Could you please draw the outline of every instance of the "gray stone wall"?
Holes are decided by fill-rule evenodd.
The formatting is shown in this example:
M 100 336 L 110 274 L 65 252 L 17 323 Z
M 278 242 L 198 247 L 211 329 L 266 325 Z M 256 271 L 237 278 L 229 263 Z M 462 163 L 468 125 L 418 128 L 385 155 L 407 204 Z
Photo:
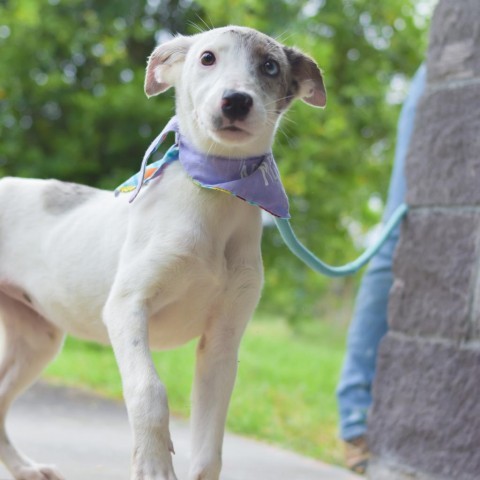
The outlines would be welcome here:
M 440 0 L 433 17 L 427 63 L 428 75 L 427 89 L 419 105 L 414 133 L 407 161 L 408 201 L 411 208 L 403 227 L 394 265 L 394 284 L 390 295 L 389 314 L 390 329 L 380 348 L 373 406 L 369 423 L 369 440 L 374 456 L 368 474 L 372 480 L 428 479 L 433 480 L 480 480 L 480 0 Z

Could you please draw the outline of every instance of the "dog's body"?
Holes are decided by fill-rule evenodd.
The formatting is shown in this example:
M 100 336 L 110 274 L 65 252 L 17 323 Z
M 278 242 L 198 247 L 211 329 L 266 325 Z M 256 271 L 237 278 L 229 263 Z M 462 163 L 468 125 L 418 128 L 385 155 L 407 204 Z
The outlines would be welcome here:
M 261 231 L 260 210 L 234 198 L 199 188 L 188 178 L 180 165 L 171 165 L 162 177 L 160 189 L 147 188 L 139 200 L 130 205 L 126 195 L 116 199 L 111 192 L 52 180 L 45 181 L 28 179 L 6 178 L 0 181 L 0 201 L 11 206 L 0 214 L 2 223 L 7 229 L 0 252 L 1 292 L 32 309 L 60 330 L 78 337 L 106 344 L 110 343 L 109 334 L 101 313 L 116 279 L 121 273 L 120 266 L 126 269 L 122 295 L 148 295 L 149 309 L 149 342 L 153 349 L 173 348 L 201 335 L 205 330 L 207 319 L 213 315 L 228 279 L 228 266 L 238 248 L 234 243 L 238 235 L 252 238 L 245 256 L 256 260 L 256 275 L 261 275 L 259 245 Z M 159 279 L 165 278 L 168 284 L 163 287 Z M 24 222 L 27 217 L 29 221 L 27 231 Z M 149 289 L 157 290 L 152 294 L 145 293 Z
M 132 480 L 174 480 L 165 389 L 156 374 L 148 349 L 172 348 L 200 336 L 192 401 L 192 456 L 189 480 L 215 480 L 219 479 L 224 423 L 236 373 L 238 345 L 259 298 L 263 278 L 260 245 L 262 227 L 260 209 L 225 193 L 204 189 L 193 183 L 178 162 L 168 167 L 160 178 L 143 190 L 131 205 L 126 197 L 115 198 L 112 193 L 64 182 L 7 178 L 0 181 L 0 310 L 6 332 L 0 369 L 0 457 L 17 480 L 59 480 L 63 478 L 55 467 L 36 464 L 18 452 L 9 441 L 3 424 L 8 408 L 18 393 L 32 383 L 61 347 L 65 333 L 107 344 L 112 343 L 121 374 L 126 404 L 134 437 Z M 175 85 L 177 96 L 177 113 L 181 132 L 202 152 L 238 158 L 263 154 L 271 148 L 277 121 L 296 96 L 316 106 L 324 106 L 325 93 L 318 67 L 306 56 L 252 30 L 230 26 L 190 37 L 177 37 L 156 49 L 148 62 L 145 92 L 153 96 Z

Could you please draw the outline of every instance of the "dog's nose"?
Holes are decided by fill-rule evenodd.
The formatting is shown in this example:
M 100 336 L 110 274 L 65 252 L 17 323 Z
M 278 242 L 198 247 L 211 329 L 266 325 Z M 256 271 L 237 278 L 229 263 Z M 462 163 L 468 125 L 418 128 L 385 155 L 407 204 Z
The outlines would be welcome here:
M 226 90 L 223 95 L 221 105 L 222 111 L 226 117 L 232 121 L 237 120 L 243 120 L 248 114 L 250 110 L 253 105 L 253 101 L 252 97 L 248 94 L 243 92 L 232 90 Z

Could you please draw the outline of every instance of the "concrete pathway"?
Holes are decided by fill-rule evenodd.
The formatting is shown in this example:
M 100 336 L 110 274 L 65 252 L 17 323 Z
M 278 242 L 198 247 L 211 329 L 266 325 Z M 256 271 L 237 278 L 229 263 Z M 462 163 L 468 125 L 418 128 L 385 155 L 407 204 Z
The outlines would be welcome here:
M 57 464 L 68 480 L 128 480 L 131 440 L 124 405 L 75 390 L 39 383 L 22 396 L 13 407 L 7 423 L 12 439 L 27 455 L 40 462 Z M 224 445 L 224 464 L 221 480 L 357 480 L 362 478 L 337 468 L 273 447 L 227 433 Z M 187 479 L 188 463 L 188 427 L 185 421 L 172 419 L 171 432 L 176 451 L 174 462 L 179 480 Z M 6 470 L 0 464 L 0 480 L 12 480 Z

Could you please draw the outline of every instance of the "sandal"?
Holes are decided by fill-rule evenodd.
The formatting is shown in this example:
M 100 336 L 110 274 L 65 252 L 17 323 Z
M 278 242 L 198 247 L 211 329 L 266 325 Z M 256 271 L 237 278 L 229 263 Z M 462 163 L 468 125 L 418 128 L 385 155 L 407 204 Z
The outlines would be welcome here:
M 365 474 L 368 466 L 368 461 L 370 457 L 370 453 L 368 448 L 366 436 L 360 436 L 345 442 L 345 463 L 347 467 L 352 471 L 358 474 Z

